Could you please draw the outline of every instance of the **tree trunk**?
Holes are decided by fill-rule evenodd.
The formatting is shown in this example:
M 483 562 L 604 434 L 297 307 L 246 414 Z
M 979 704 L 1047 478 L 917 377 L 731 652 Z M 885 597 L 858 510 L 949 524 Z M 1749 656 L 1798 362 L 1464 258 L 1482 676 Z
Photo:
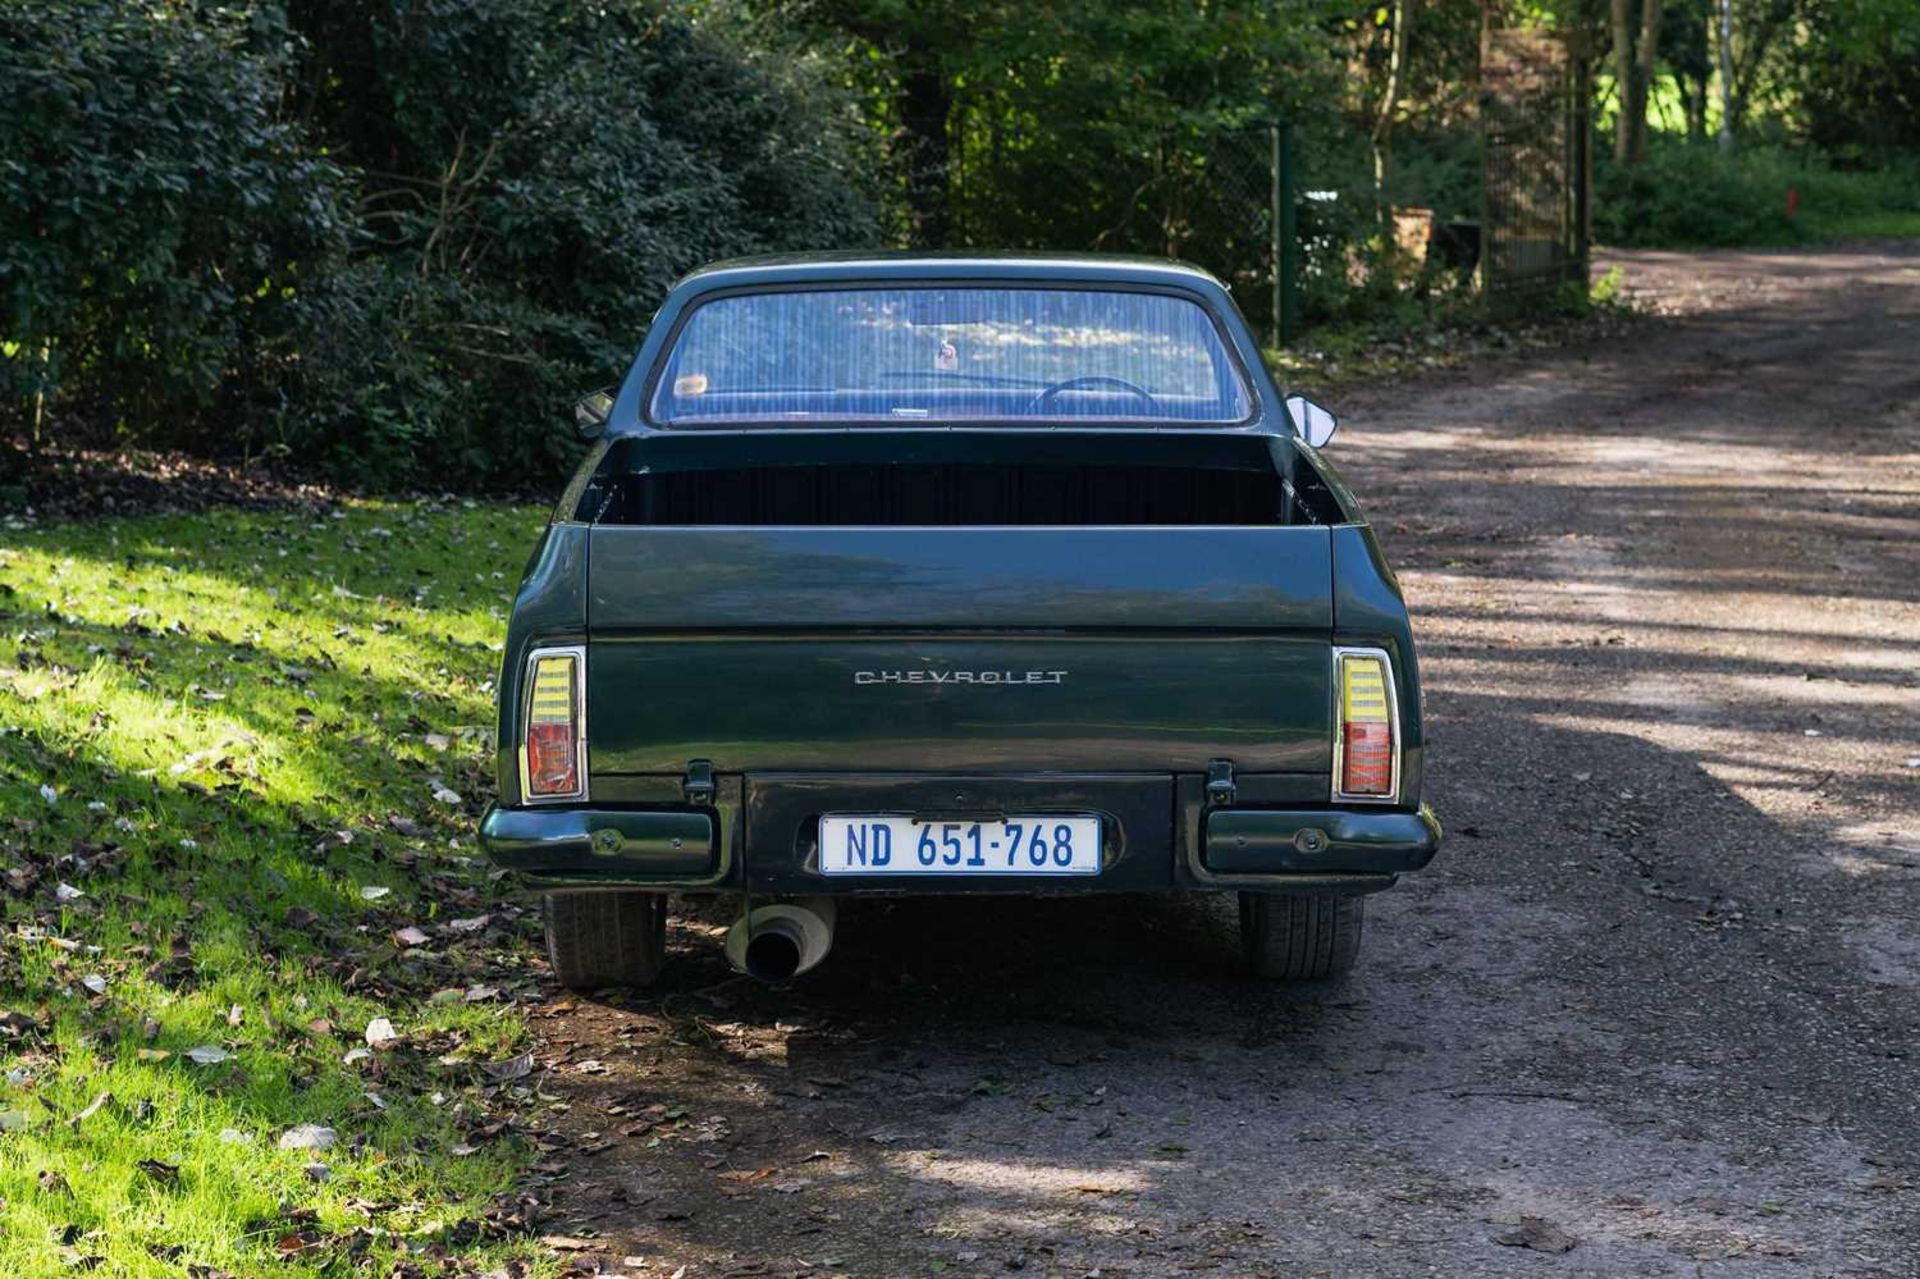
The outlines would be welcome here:
M 1392 8 L 1388 75 L 1371 136 L 1374 178 L 1376 215 L 1384 224 L 1387 218 L 1387 187 L 1391 163 L 1391 133 L 1406 60 L 1409 10 L 1408 0 L 1395 0 Z
M 951 230 L 949 117 L 952 109 L 951 86 L 932 49 L 911 49 L 904 61 L 900 101 L 904 140 L 906 192 L 910 221 L 909 239 L 915 248 L 947 248 Z
M 1633 90 L 1637 66 L 1633 57 L 1634 29 L 1631 0 L 1611 0 L 1611 29 L 1618 109 L 1614 143 L 1614 158 L 1617 163 L 1625 164 L 1631 161 L 1631 123 L 1635 112 L 1636 96 Z
M 1647 110 L 1652 77 L 1657 58 L 1662 0 L 1642 0 L 1636 25 L 1633 0 L 1611 0 L 1611 25 L 1619 110 L 1616 128 L 1614 154 L 1617 164 L 1638 164 L 1645 160 L 1647 148 Z
M 1722 114 L 1719 131 L 1718 144 L 1722 150 L 1729 150 L 1734 146 L 1733 125 L 1735 117 L 1733 97 L 1734 66 L 1732 52 L 1732 21 L 1730 0 L 1719 0 L 1719 41 L 1720 91 Z
M 1639 105 L 1634 118 L 1630 162 L 1637 164 L 1645 161 L 1648 144 L 1647 116 L 1657 59 L 1662 20 L 1662 0 L 1643 0 L 1638 47 L 1636 51 L 1636 84 Z
M 1706 119 L 1709 88 L 1709 77 L 1704 74 L 1681 74 L 1676 77 L 1684 103 L 1689 141 L 1697 142 L 1704 141 L 1706 134 Z

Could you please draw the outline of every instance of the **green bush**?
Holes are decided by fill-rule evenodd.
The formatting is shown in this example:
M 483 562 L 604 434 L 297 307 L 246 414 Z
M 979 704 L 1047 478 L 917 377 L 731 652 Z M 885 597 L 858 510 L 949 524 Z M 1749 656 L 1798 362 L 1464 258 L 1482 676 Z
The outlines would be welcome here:
M 1778 146 L 1745 146 L 1727 153 L 1710 144 L 1689 145 L 1675 141 L 1655 145 L 1644 165 L 1621 167 L 1604 158 L 1597 159 L 1593 212 L 1594 237 L 1603 244 L 1637 247 L 1776 245 L 1856 235 L 1920 231 L 1920 164 L 1892 162 L 1878 169 L 1838 170 L 1819 153 Z M 1798 191 L 1797 216 L 1788 215 L 1788 190 Z
M 720 7 L 703 10 L 701 22 L 645 3 L 595 9 L 544 0 L 420 4 L 397 0 L 381 7 L 348 2 L 304 6 L 296 20 L 311 49 L 302 91 L 319 130 L 368 168 L 361 213 L 378 245 L 358 253 L 353 268 L 305 298 L 314 336 L 297 390 L 274 418 L 281 444 L 383 483 L 449 474 L 517 478 L 554 472 L 571 448 L 554 429 L 579 391 L 618 379 L 669 284 L 686 271 L 713 259 L 765 251 L 870 244 L 877 232 L 849 117 L 819 66 L 764 27 L 747 34 L 745 20 Z
M 146 442 L 288 456 L 299 466 L 370 484 L 523 482 L 556 471 L 570 447 L 554 429 L 579 391 L 618 379 L 671 280 L 713 258 L 767 251 L 869 244 L 878 233 L 855 121 L 827 68 L 768 23 L 722 2 L 575 4 L 567 0 L 318 0 L 223 5 L 126 0 L 53 0 L 4 8 L 0 90 L 24 106 L 0 123 L 0 278 L 9 302 L 7 401 L 18 415 L 40 391 Z
M 344 251 L 351 230 L 347 176 L 278 111 L 291 54 L 287 31 L 277 11 L 105 0 L 57 0 L 0 6 L 0 10 L 0 295 L 4 295 L 0 396 L 16 404 L 42 394 L 91 396 L 113 415 L 185 440 L 231 387 L 258 379 L 295 344 L 289 303 L 317 266 Z

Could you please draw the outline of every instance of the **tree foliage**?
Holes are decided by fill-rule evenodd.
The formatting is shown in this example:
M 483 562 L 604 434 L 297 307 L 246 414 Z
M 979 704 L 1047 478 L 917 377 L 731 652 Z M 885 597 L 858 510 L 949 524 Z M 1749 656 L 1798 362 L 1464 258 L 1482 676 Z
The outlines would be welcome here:
M 8 3 L 0 86 L 27 108 L 5 117 L 0 265 L 9 301 L 7 388 L 16 407 L 44 391 L 64 392 L 69 404 L 166 440 L 275 450 L 377 483 L 463 476 L 518 480 L 552 466 L 565 447 L 552 430 L 579 389 L 617 377 L 669 283 L 692 266 L 739 253 L 869 243 L 878 235 L 855 120 L 825 67 L 775 28 L 723 5 L 670 9 L 643 0 L 585 8 L 560 0 L 304 0 L 237 6 L 119 0 Z
M 349 244 L 354 228 L 349 176 L 279 112 L 279 100 L 293 60 L 290 37 L 278 12 L 129 4 L 106 0 L 61 0 L 0 6 L 0 249 L 0 290 L 6 301 L 0 391 L 16 403 L 73 387 L 97 387 L 126 418 L 188 420 L 215 406 L 235 381 L 289 358 L 298 341 L 292 297 Z

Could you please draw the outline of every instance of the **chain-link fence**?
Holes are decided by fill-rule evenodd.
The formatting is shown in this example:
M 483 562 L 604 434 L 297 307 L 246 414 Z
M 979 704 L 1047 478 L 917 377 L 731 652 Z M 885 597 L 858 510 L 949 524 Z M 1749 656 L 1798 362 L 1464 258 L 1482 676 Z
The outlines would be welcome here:
M 1297 326 L 1296 275 L 1292 134 L 1285 124 L 1260 124 L 1206 133 L 1169 130 L 1152 145 L 1097 175 L 1073 174 L 1073 199 L 1049 203 L 1032 199 L 1031 192 L 1060 189 L 1061 174 L 1022 169 L 1023 137 L 989 131 L 960 149 L 952 164 L 955 242 L 1000 247 L 1083 249 L 1168 256 L 1194 262 L 1220 277 L 1266 342 L 1284 341 Z
M 1374 156 L 1366 134 L 1323 127 L 1304 137 L 1283 121 L 1212 130 L 1168 128 L 1144 146 L 1097 146 L 1071 129 L 997 117 L 959 137 L 949 163 L 954 243 L 995 247 L 1133 252 L 1191 260 L 1222 278 L 1264 341 L 1276 347 L 1292 341 L 1307 322 L 1363 320 L 1388 312 L 1404 298 L 1466 293 L 1477 283 L 1500 310 L 1512 310 L 1555 299 L 1566 283 L 1586 280 L 1590 81 L 1584 59 L 1559 36 L 1488 28 L 1483 44 L 1483 108 L 1477 131 L 1471 118 L 1438 135 L 1402 134 L 1390 155 Z
M 1166 164 L 1164 188 L 1155 194 L 1161 203 L 1167 253 L 1205 267 L 1227 284 L 1239 305 L 1270 345 L 1278 346 L 1292 338 L 1298 316 L 1296 283 L 1298 267 L 1294 146 L 1291 127 L 1275 123 L 1215 134 L 1196 147 L 1175 152 Z

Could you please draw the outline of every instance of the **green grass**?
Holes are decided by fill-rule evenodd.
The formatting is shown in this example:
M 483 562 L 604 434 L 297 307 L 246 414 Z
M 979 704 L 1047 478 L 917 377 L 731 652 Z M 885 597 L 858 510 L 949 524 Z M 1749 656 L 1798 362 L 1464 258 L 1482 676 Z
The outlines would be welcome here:
M 1814 214 L 1809 220 L 1809 230 L 1818 239 L 1829 242 L 1889 239 L 1920 239 L 1920 209 L 1885 209 L 1876 211 L 1849 212 L 1826 215 Z
M 1724 152 L 1713 145 L 1659 138 L 1641 166 L 1619 166 L 1602 153 L 1596 166 L 1593 206 L 1594 237 L 1599 243 L 1620 247 L 1759 247 L 1908 236 L 1920 231 L 1920 163 L 1909 157 L 1888 157 L 1875 168 L 1843 168 L 1812 150 L 1755 144 Z M 1788 216 L 1788 190 L 1798 193 L 1795 216 Z
M 527 1033 L 506 1005 L 531 982 L 517 967 L 531 922 L 497 898 L 472 830 L 489 785 L 492 691 L 505 610 L 541 513 L 497 506 L 352 503 L 323 514 L 234 512 L 37 526 L 10 519 L 0 529 L 0 959 L 0 1057 L 0 1273 L 15 1279 L 69 1274 L 86 1265 L 117 1276 L 337 1274 L 362 1258 L 379 1275 L 396 1259 L 443 1247 L 470 1262 L 531 1251 L 488 1225 L 487 1208 L 533 1156 L 514 1129 L 490 1130 L 526 1099 L 523 1084 L 495 1084 L 479 1066 L 515 1054 Z M 278 1149 L 279 1136 L 300 1123 L 335 1128 L 339 1145 L 323 1154 Z M 349 1063 L 372 1018 L 390 1018 L 400 1043 Z M 428 933 L 426 946 L 401 946 L 391 935 L 411 925 Z M 489 913 L 494 922 L 474 932 L 446 926 Z M 227 1056 L 202 1064 L 187 1054 L 203 1047 Z

